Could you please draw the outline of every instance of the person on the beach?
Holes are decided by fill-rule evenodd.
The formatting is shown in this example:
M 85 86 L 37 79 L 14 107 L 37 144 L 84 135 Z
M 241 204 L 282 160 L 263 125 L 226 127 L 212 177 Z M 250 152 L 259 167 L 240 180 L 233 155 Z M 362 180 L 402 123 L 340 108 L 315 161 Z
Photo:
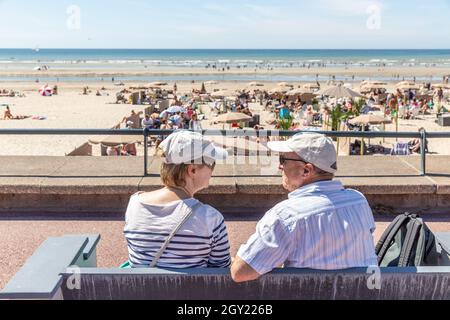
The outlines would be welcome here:
M 167 119 L 161 119 L 160 131 L 161 130 L 171 130 L 173 129 L 173 125 L 171 121 Z M 161 135 L 157 137 L 156 142 L 156 151 L 158 150 L 159 146 L 166 138 L 165 136 Z
M 197 131 L 199 130 L 203 130 L 202 127 L 201 122 L 202 121 L 198 120 L 198 115 L 195 113 L 193 113 L 191 119 L 189 123 L 189 130 L 193 130 Z
M 107 156 L 118 156 L 120 155 L 120 151 L 118 147 L 108 147 L 106 151 Z
M 128 245 L 129 261 L 133 268 L 145 268 L 152 267 L 181 269 L 188 268 L 226 268 L 230 266 L 231 260 L 227 229 L 222 214 L 210 206 L 202 203 L 194 198 L 195 194 L 208 187 L 217 160 L 225 160 L 227 156 L 227 151 L 217 147 L 198 133 L 183 130 L 172 134 L 159 146 L 162 159 L 161 178 L 165 188 L 148 193 L 140 192 L 132 195 L 126 213 L 126 225 L 124 229 L 125 237 Z M 175 235 L 164 250 L 163 245 L 173 231 Z M 162 253 L 158 260 L 157 256 L 158 252 Z
M 305 126 L 307 127 L 312 125 L 314 121 L 314 117 L 316 114 L 316 112 L 314 110 L 312 105 L 311 105 L 309 106 L 308 106 L 306 111 L 304 115 L 304 119 L 303 126 Z
M 132 110 L 130 116 L 126 117 L 123 118 L 122 123 L 126 123 L 127 124 L 131 123 L 130 129 L 139 129 L 139 127 L 141 123 L 140 114 L 143 112 L 137 113 L 134 111 L 136 110 Z
M 286 104 L 287 103 L 283 102 L 279 111 L 279 117 L 282 119 L 287 119 L 291 117 L 291 114 L 289 108 Z
M 154 121 L 150 116 L 146 114 L 143 120 L 142 121 L 142 127 L 145 129 L 153 129 L 154 127 Z
M 421 148 L 422 146 L 421 139 L 414 139 L 407 143 L 412 154 L 413 153 L 421 153 Z M 429 152 L 428 145 L 428 139 L 425 139 L 425 152 L 427 153 Z M 421 133 L 426 130 L 424 128 L 420 128 L 417 130 Z
M 322 135 L 314 133 L 301 133 L 286 141 L 275 141 L 267 143 L 270 150 L 280 153 L 280 169 L 283 174 L 283 187 L 290 192 L 289 199 L 279 204 L 269 211 L 257 225 L 255 234 L 239 250 L 231 268 L 231 276 L 235 282 L 252 281 L 282 265 L 287 268 L 303 268 L 323 270 L 335 270 L 359 267 L 377 266 L 378 262 L 375 252 L 373 235 L 375 224 L 372 211 L 364 195 L 354 190 L 346 190 L 341 182 L 333 180 L 337 169 L 337 153 L 332 140 Z
M 10 120 L 14 119 L 14 118 L 9 107 L 10 106 L 6 106 L 6 109 L 4 113 L 3 120 Z

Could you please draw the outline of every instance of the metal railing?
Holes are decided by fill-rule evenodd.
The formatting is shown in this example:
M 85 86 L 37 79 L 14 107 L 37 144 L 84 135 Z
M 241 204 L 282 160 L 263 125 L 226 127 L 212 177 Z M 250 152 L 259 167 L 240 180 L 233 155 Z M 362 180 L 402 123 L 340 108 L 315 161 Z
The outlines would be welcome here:
M 157 130 L 123 129 L 119 130 L 109 129 L 0 129 L 0 135 L 115 135 L 144 136 L 144 175 L 148 177 L 148 147 L 149 137 L 156 136 L 167 136 L 174 132 L 174 130 Z M 365 138 L 369 139 L 376 138 L 407 138 L 420 139 L 421 143 L 421 166 L 422 176 L 427 175 L 426 166 L 426 143 L 427 139 L 450 138 L 450 132 L 437 132 L 429 133 L 424 130 L 417 132 L 370 132 L 348 131 L 344 132 L 326 131 L 312 131 L 315 133 L 323 134 L 329 137 L 338 138 Z M 255 130 L 221 130 L 213 129 L 209 130 L 197 131 L 206 136 L 250 137 L 291 137 L 299 133 L 311 133 L 311 131 L 299 131 Z

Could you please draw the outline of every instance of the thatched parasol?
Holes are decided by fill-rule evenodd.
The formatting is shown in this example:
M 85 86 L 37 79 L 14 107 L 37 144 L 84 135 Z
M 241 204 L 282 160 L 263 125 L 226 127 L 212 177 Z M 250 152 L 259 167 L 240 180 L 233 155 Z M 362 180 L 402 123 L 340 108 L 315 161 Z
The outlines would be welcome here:
M 365 98 L 364 96 L 359 93 L 341 85 L 337 85 L 339 86 L 334 86 L 324 90 L 320 91 L 319 94 L 326 96 L 338 98 Z
M 213 119 L 215 122 L 222 123 L 234 123 L 248 121 L 252 120 L 254 118 L 242 113 L 233 112 L 229 113 L 223 114 Z

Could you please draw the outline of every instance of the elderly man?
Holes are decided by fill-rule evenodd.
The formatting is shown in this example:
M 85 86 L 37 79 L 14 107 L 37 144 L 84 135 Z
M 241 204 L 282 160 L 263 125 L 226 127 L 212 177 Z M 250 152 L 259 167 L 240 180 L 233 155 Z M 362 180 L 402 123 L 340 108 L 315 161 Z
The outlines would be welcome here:
M 305 268 L 323 270 L 336 270 L 357 267 L 377 266 L 377 258 L 375 254 L 373 232 L 376 230 L 372 212 L 365 197 L 357 191 L 345 189 L 340 181 L 333 181 L 337 168 L 337 159 L 336 150 L 331 140 L 320 134 L 308 133 L 297 135 L 287 141 L 276 141 L 268 143 L 269 149 L 280 153 L 280 168 L 283 174 L 283 186 L 290 192 L 289 199 L 279 204 L 269 211 L 258 224 L 256 232 L 240 249 L 231 269 L 232 278 L 236 282 L 252 281 L 280 266 L 291 268 Z

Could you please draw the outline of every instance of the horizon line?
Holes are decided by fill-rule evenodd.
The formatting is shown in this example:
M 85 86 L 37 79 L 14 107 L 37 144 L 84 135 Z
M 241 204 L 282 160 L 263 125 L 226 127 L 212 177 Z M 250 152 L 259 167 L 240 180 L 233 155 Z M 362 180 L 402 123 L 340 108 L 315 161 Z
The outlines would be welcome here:
M 63 47 L 45 47 L 41 48 L 19 47 L 14 48 L 6 47 L 0 47 L 0 50 L 37 50 L 35 49 L 44 50 L 312 50 L 356 50 L 361 51 L 366 50 L 370 50 L 374 51 L 379 50 L 450 50 L 450 48 L 110 48 L 88 48 L 78 47 L 80 48 L 70 47 L 65 48 Z

